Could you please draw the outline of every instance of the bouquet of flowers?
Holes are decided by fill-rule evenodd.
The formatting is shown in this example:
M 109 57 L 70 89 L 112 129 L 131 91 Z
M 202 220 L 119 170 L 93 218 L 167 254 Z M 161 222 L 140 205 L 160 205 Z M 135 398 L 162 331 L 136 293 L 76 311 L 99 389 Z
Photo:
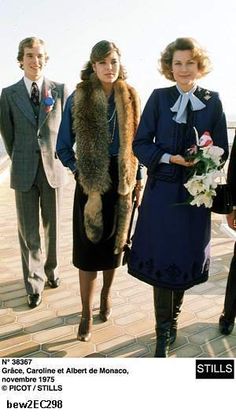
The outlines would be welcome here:
M 188 181 L 184 185 L 190 195 L 190 205 L 197 205 L 197 207 L 204 205 L 207 209 L 212 207 L 213 198 L 216 194 L 215 190 L 218 184 L 216 179 L 220 176 L 219 169 L 222 165 L 222 161 L 221 158 L 224 152 L 222 148 L 213 145 L 213 141 L 208 131 L 204 132 L 199 140 L 197 131 L 194 127 L 196 135 L 196 145 L 193 145 L 187 152 L 185 159 L 194 161 L 194 164 L 191 170 Z

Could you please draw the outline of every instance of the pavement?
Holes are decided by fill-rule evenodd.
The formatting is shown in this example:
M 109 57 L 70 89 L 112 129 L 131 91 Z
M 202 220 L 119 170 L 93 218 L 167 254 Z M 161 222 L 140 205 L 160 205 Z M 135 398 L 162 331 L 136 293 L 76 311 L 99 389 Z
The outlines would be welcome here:
M 94 323 L 91 341 L 86 343 L 76 340 L 81 311 L 81 302 L 79 292 L 78 270 L 72 265 L 72 211 L 74 184 L 73 176 L 68 174 L 69 180 L 66 187 L 61 222 L 61 244 L 60 267 L 61 285 L 58 289 L 45 288 L 41 305 L 31 311 L 28 306 L 22 275 L 20 255 L 17 233 L 14 191 L 9 188 L 9 168 L 5 166 L 0 172 L 0 335 L 0 357 L 153 357 L 155 348 L 155 329 L 152 293 L 152 288 L 127 274 L 125 266 L 118 268 L 112 290 L 113 313 L 111 319 L 103 324 L 99 318 L 99 299 L 102 277 L 98 275 L 94 307 Z M 230 336 L 222 336 L 218 329 L 218 320 L 222 310 L 227 276 L 234 243 L 233 239 L 221 230 L 222 215 L 212 214 L 212 244 L 210 277 L 208 281 L 187 291 L 179 321 L 178 336 L 170 351 L 170 357 L 236 357 L 236 327 Z

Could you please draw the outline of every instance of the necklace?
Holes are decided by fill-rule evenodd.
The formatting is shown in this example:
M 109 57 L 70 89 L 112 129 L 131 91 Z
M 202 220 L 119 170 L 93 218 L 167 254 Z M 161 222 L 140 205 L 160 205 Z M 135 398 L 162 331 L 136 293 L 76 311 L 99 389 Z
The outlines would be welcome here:
M 113 112 L 110 118 L 109 120 L 108 118 L 108 124 L 111 120 L 112 122 L 112 119 L 115 117 L 116 113 L 116 107 L 115 107 Z
M 111 144 L 114 140 L 114 138 L 116 123 L 116 109 L 115 109 L 111 117 L 108 121 L 108 123 L 112 121 L 113 119 L 113 122 L 111 128 L 110 127 L 109 125 L 110 135 L 110 142 Z

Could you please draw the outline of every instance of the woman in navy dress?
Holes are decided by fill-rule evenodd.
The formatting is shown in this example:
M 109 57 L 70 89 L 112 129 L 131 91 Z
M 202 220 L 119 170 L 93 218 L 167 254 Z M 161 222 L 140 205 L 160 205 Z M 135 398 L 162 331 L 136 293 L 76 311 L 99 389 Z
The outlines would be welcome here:
M 177 82 L 175 86 L 154 90 L 146 104 L 133 145 L 134 152 L 140 162 L 146 166 L 148 177 L 134 235 L 128 269 L 129 273 L 154 287 L 154 298 L 157 341 L 155 357 L 167 357 L 169 344 L 175 342 L 177 331 L 177 321 L 185 290 L 208 279 L 210 248 L 211 216 L 209 208 L 193 206 L 185 203 L 190 195 L 184 186 L 192 163 L 185 159 L 186 152 L 196 141 L 196 129 L 200 137 L 206 130 L 210 133 L 214 144 L 224 149 L 224 161 L 228 155 L 228 146 L 226 122 L 218 94 L 197 86 L 197 80 L 210 72 L 210 60 L 205 52 L 193 38 L 179 38 L 165 48 L 161 56 L 161 72 L 167 79 Z

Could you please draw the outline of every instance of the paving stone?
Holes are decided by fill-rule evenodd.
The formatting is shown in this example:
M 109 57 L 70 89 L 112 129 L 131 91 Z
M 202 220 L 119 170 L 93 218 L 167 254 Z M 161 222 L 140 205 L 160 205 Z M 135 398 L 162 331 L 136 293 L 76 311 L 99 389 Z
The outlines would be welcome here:
M 196 318 L 195 314 L 187 311 L 183 308 L 182 312 L 180 313 L 179 320 L 178 319 L 179 324 L 185 323 L 189 324 L 189 322 L 193 321 L 195 318 L 196 320 Z M 190 308 L 189 308 L 190 310 L 192 309 Z
M 50 328 L 61 326 L 65 323 L 64 322 L 62 318 L 56 317 L 58 318 L 50 319 L 46 320 L 32 325 L 33 324 L 28 323 L 25 326 L 24 331 L 30 333 L 34 333 L 45 330 L 45 329 Z
M 42 351 L 37 352 L 31 353 L 28 356 L 27 354 L 23 356 L 26 358 L 49 358 L 50 356 L 51 355 L 47 353 Z
M 219 336 L 222 335 L 218 333 L 218 337 L 215 339 L 213 339 L 209 342 L 205 343 L 202 347 L 203 351 L 209 355 L 207 356 L 215 357 L 225 352 L 230 350 L 236 346 L 234 337 L 230 336 L 224 337 L 226 336 Z
M 10 337 L 8 336 L 14 337 L 12 336 L 17 336 L 18 333 L 23 331 L 23 326 L 17 323 L 12 323 L 9 325 L 0 326 L 0 339 L 3 338 Z
M 132 302 L 132 304 L 137 304 L 139 307 L 145 304 L 150 305 L 151 305 L 154 310 L 153 297 L 152 292 L 146 292 L 136 296 L 132 296 L 131 300 L 129 297 L 128 300 L 130 302 Z
M 170 357 L 189 358 L 198 357 L 202 354 L 202 350 L 199 346 L 191 344 L 185 344 L 185 345 L 175 350 L 171 351 L 170 352 Z
M 50 289 L 45 292 L 44 293 L 45 300 L 46 300 L 51 303 L 51 302 L 58 301 L 58 300 L 61 301 L 65 299 L 67 299 L 66 300 L 72 296 L 72 293 L 68 291 L 61 290 L 60 288 L 56 289 Z
M 132 322 L 134 322 L 138 320 L 144 319 L 145 318 L 145 314 L 141 312 L 137 312 L 130 314 L 127 316 L 122 317 L 115 320 L 116 325 L 126 325 Z
M 121 306 L 117 306 L 113 308 L 112 312 L 112 316 L 113 318 L 117 318 L 117 317 L 125 315 L 126 316 L 130 314 L 132 312 L 137 310 L 137 306 L 133 304 L 122 304 Z
M 134 288 L 132 287 L 134 287 L 134 282 L 127 279 L 128 280 L 120 281 L 116 281 L 116 279 L 112 286 L 114 290 L 118 290 L 120 291 L 124 289 Z
M 39 346 L 32 341 L 30 341 L 23 344 L 12 347 L 5 350 L 0 350 L 0 357 L 23 357 L 26 355 L 30 354 L 37 353 Z
M 135 339 L 132 336 L 126 335 L 125 334 L 118 337 L 111 339 L 106 342 L 103 342 L 97 346 L 97 351 L 102 352 L 107 355 L 114 352 L 114 350 L 118 349 L 122 349 L 126 347 L 131 345 L 129 344 L 136 343 Z
M 27 297 L 25 296 L 18 298 L 5 301 L 4 302 L 4 306 L 8 308 L 13 308 L 24 305 L 27 305 Z
M 6 285 L 1 285 L 0 288 L 0 294 L 8 292 L 13 292 L 15 291 L 24 289 L 25 290 L 23 282 L 16 282 L 18 283 L 14 283 L 10 285 L 4 284 Z M 0 272 L 1 274 L 1 269 Z M 26 295 L 26 290 L 25 293 Z
M 207 329 L 205 328 L 209 328 L 212 326 L 208 323 L 199 322 L 195 321 L 197 322 L 192 323 L 189 325 L 181 327 L 181 332 L 188 337 L 194 334 L 201 332 L 201 331 Z
M 225 292 L 225 287 L 219 286 L 216 287 L 211 289 L 208 292 L 209 295 L 222 296 L 224 296 Z M 226 287 L 226 282 L 225 285 Z
M 69 348 L 63 347 L 63 344 L 58 351 L 59 352 L 53 352 L 51 356 L 54 357 L 82 357 L 90 356 L 90 355 L 95 352 L 95 345 L 91 342 L 85 342 L 77 341 L 74 345 Z M 55 346 L 53 347 L 52 345 L 52 348 L 56 348 Z
M 219 337 L 220 335 L 219 330 L 218 332 L 218 327 L 212 326 L 213 327 L 206 328 L 203 330 L 189 337 L 189 341 L 192 343 L 196 344 L 201 345 L 207 342 Z
M 147 332 L 140 335 L 136 337 L 138 343 L 141 344 L 142 344 L 148 347 L 155 345 L 156 345 L 156 333 L 154 332 L 154 328 L 153 326 L 152 330 L 147 331 Z
M 10 323 L 12 323 L 16 321 L 16 317 L 13 315 L 12 315 L 8 314 L 10 315 L 5 315 L 1 316 L 0 321 L 0 329 L 1 327 L 1 326 L 6 325 Z
M 143 287 L 141 286 L 136 285 L 136 286 L 125 289 L 120 290 L 119 292 L 121 296 L 128 297 L 135 296 L 137 294 L 143 293 L 144 291 Z
M 51 302 L 51 307 L 59 311 L 62 309 L 68 308 L 68 307 L 72 306 L 80 307 L 80 305 L 79 298 L 70 296 L 71 297 L 61 299 L 53 300 Z
M 86 358 L 106 358 L 106 355 L 105 355 L 101 353 L 96 352 L 91 354 L 86 355 L 85 359 Z
M 92 336 L 92 341 L 97 344 L 107 341 L 110 339 L 116 338 L 120 335 L 122 335 L 124 334 L 124 330 L 121 328 L 113 326 L 109 326 L 98 330 L 97 331 L 93 331 Z
M 187 337 L 182 335 L 182 331 L 180 330 L 178 330 L 178 332 L 176 340 L 170 347 L 170 352 L 171 352 L 179 348 L 180 347 L 184 346 L 189 343 Z
M 154 306 L 152 302 L 146 302 L 148 303 L 144 303 L 140 305 L 140 310 L 142 310 L 146 312 L 146 313 L 150 312 L 150 314 L 154 314 Z
M 68 309 L 68 312 L 71 312 L 65 316 L 64 314 L 64 320 L 67 325 L 77 325 L 79 323 L 80 319 L 80 314 L 78 313 L 74 313 L 73 308 L 71 309 L 72 308 Z
M 145 319 L 146 320 L 140 320 L 131 324 L 132 325 L 127 325 L 125 328 L 125 332 L 134 336 L 138 336 L 143 333 L 148 331 L 151 332 L 152 332 L 155 327 L 155 323 L 153 318 L 153 320 L 149 320 Z
M 0 350 L 3 350 L 11 348 L 13 346 L 18 347 L 16 346 L 20 346 L 20 345 L 30 341 L 31 340 L 31 336 L 29 335 L 22 335 L 20 336 L 19 336 L 12 338 L 9 337 L 9 338 L 2 341 L 0 341 Z
M 184 297 L 184 305 L 187 305 L 189 303 L 196 301 L 196 302 L 199 301 L 199 295 L 196 294 L 192 294 L 190 291 L 186 291 Z
M 208 281 L 208 282 L 201 284 L 197 285 L 193 287 L 189 290 L 191 294 L 192 293 L 199 294 L 204 294 L 204 292 L 206 292 L 209 288 L 214 287 L 214 283 Z
M 222 309 L 220 306 L 221 305 L 213 305 L 213 306 L 204 310 L 197 312 L 197 317 L 199 320 L 208 319 L 218 314 L 218 316 L 220 316 Z
M 197 313 L 195 312 L 201 311 L 207 307 L 214 305 L 214 301 L 211 299 L 207 299 L 203 297 L 201 297 L 198 301 L 190 302 L 187 304 L 184 303 L 184 310 Z
M 57 311 L 57 316 L 65 317 L 64 318 L 66 323 L 71 323 L 70 318 L 71 320 L 70 315 L 76 314 L 76 317 L 71 318 L 73 319 L 77 319 L 77 321 L 78 323 L 79 315 L 81 312 L 81 305 L 75 304 L 73 305 L 58 309 L 56 309 Z M 54 305 L 51 306 L 54 308 Z
M 218 357 L 223 358 L 235 358 L 236 356 L 236 347 L 233 348 L 232 346 L 229 350 L 225 351 L 221 354 L 218 355 Z
M 150 353 L 149 352 L 148 348 L 140 344 L 136 343 L 131 343 L 125 346 L 125 348 L 124 348 L 113 350 L 114 351 L 107 356 L 111 357 L 115 357 L 132 358 L 136 358 L 145 356 Z
M 19 316 L 18 315 L 17 321 L 18 323 L 27 324 L 31 324 L 41 320 L 48 319 L 56 316 L 54 312 L 50 310 L 46 309 L 47 310 L 41 310 L 37 308 L 36 308 L 32 310 L 30 314 L 29 313 Z
M 47 342 L 53 340 L 53 339 L 57 340 L 58 338 L 67 337 L 67 342 L 69 338 L 75 339 L 74 331 L 73 327 L 69 326 L 62 326 L 58 327 L 47 329 L 42 330 L 41 332 L 35 333 L 32 336 L 32 340 L 36 341 L 42 345 L 42 349 L 46 351 Z

